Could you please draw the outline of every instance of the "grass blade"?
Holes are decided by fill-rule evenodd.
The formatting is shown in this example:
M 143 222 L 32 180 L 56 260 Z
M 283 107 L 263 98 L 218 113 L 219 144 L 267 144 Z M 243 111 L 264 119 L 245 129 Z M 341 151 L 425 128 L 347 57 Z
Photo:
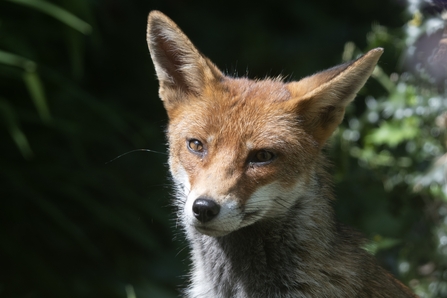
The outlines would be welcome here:
M 56 19 L 74 29 L 86 35 L 90 34 L 93 28 L 86 22 L 82 20 L 73 14 L 62 8 L 51 3 L 41 0 L 8 0 L 8 1 L 26 6 L 31 7 L 44 13 Z
M 5 119 L 8 130 L 13 140 L 24 158 L 28 160 L 33 157 L 33 153 L 30 147 L 28 140 L 26 136 L 20 128 L 18 121 L 16 118 L 14 111 L 5 99 L 0 99 L 0 114 L 2 114 L 4 119 Z
M 21 68 L 24 69 L 23 78 L 26 86 L 37 110 L 41 118 L 45 123 L 49 123 L 51 121 L 51 117 L 46 98 L 43 85 L 41 82 L 40 78 L 36 71 L 37 66 L 36 63 L 26 58 L 7 52 L 0 50 L 0 63 Z
M 3 64 L 17 67 L 22 68 L 26 70 L 35 70 L 37 66 L 36 67 L 36 63 L 28 59 L 12 53 L 7 52 L 0 50 L 0 63 Z
M 49 123 L 51 121 L 51 117 L 47 103 L 46 97 L 45 96 L 44 89 L 39 76 L 36 71 L 29 71 L 25 70 L 23 77 L 25 83 L 30 95 L 33 100 L 35 106 L 41 118 L 45 123 Z

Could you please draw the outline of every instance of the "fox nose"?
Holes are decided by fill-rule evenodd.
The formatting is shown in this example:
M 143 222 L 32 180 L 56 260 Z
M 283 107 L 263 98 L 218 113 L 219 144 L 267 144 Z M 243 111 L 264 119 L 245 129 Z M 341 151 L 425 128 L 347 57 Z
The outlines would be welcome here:
M 194 201 L 192 209 L 194 215 L 200 222 L 204 223 L 208 222 L 218 215 L 218 214 L 220 210 L 220 205 L 215 202 L 214 200 L 204 197 L 200 197 Z

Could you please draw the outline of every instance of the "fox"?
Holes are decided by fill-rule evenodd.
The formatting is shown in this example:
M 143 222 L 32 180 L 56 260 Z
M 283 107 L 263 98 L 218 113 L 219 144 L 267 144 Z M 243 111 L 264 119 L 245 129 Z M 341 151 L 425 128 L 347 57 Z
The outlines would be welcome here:
M 353 61 L 314 74 L 297 81 L 286 82 L 280 78 L 253 79 L 233 77 L 225 74 L 195 47 L 191 41 L 171 19 L 159 11 L 151 11 L 148 16 L 147 43 L 159 83 L 159 95 L 167 112 L 168 122 L 166 131 L 169 150 L 168 164 L 175 191 L 174 203 L 179 223 L 189 243 L 192 266 L 188 284 L 181 294 L 193 298 L 226 297 L 248 298 L 263 297 L 417 297 L 412 291 L 376 263 L 374 257 L 364 249 L 365 240 L 359 233 L 337 221 L 332 205 L 334 198 L 324 147 L 344 117 L 346 108 L 369 78 L 383 52 L 383 48 L 375 48 Z

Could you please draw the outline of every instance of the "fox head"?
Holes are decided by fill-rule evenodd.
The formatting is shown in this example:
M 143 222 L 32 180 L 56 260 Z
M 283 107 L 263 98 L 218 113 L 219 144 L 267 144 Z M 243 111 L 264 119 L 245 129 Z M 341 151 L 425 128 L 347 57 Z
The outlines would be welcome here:
M 178 191 L 178 203 L 184 227 L 211 236 L 223 236 L 259 221 L 280 216 L 286 213 L 297 200 L 307 194 L 322 147 L 343 119 L 346 107 L 353 99 L 371 74 L 383 50 L 379 48 L 373 49 L 357 60 L 320 72 L 296 82 L 285 83 L 278 79 L 255 80 L 227 77 L 207 58 L 201 54 L 174 22 L 158 11 L 152 11 L 148 17 L 147 41 L 160 86 L 159 93 L 169 118 L 168 135 L 170 154 L 169 160 L 170 170 Z

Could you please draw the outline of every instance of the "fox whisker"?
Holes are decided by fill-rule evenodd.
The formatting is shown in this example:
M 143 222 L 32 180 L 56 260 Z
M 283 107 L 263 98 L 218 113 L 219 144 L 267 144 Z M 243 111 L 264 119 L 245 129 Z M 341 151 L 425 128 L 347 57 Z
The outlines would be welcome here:
M 135 152 L 150 152 L 164 155 L 168 155 L 167 153 L 163 152 L 156 151 L 148 149 L 135 149 L 122 154 L 112 159 L 105 163 L 106 164 L 108 164 L 128 154 Z

